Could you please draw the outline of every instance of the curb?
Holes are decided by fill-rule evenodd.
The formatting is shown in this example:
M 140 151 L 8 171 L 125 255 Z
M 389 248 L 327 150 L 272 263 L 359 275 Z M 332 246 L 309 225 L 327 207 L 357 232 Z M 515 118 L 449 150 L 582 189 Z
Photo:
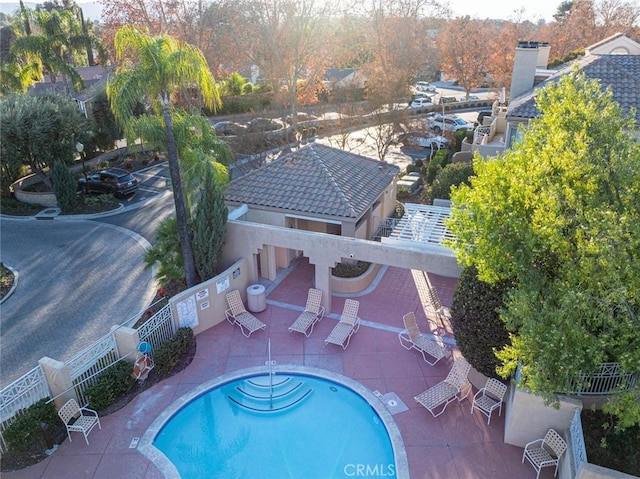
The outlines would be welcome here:
M 3 296 L 0 300 L 0 304 L 4 303 L 13 293 L 17 287 L 18 284 L 19 274 L 14 268 L 4 263 L 4 267 L 8 269 L 12 272 L 14 276 L 14 280 L 12 286 L 5 296 Z

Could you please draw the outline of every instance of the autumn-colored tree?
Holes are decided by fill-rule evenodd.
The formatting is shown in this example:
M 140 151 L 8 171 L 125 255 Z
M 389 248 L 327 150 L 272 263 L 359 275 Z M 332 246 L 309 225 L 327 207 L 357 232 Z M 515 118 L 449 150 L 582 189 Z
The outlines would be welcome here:
M 406 98 L 409 86 L 425 69 L 430 53 L 435 49 L 424 28 L 423 17 L 428 2 L 396 0 L 392 1 L 374 1 L 366 12 L 369 19 L 368 37 L 369 51 L 374 58 L 363 67 L 367 77 L 367 98 L 376 108 L 386 104 L 391 105 L 397 98 Z
M 489 46 L 494 29 L 490 21 L 473 19 L 469 17 L 459 17 L 448 22 L 438 35 L 438 45 L 441 51 L 443 70 L 448 77 L 453 78 L 463 87 L 467 96 L 474 89 L 479 87 L 485 83 L 487 73 L 491 71 L 491 50 Z
M 569 53 L 580 50 L 618 32 L 624 32 L 631 35 L 640 35 L 640 10 L 635 0 L 569 0 L 561 3 L 554 17 L 556 21 L 541 28 L 537 36 L 537 40 L 548 41 L 551 45 L 551 59 L 561 59 L 566 57 Z
M 507 21 L 501 22 L 494 22 L 490 25 L 486 24 L 492 34 L 486 47 L 490 50 L 490 58 L 487 65 L 493 79 L 493 86 L 497 88 L 504 87 L 509 88 L 511 81 L 516 47 L 519 41 L 535 40 L 536 25 L 529 21 L 524 19 L 524 10 L 518 10 Z
M 245 21 L 237 24 L 240 30 L 236 31 L 236 38 L 242 34 L 248 59 L 259 67 L 273 87 L 277 100 L 291 112 L 294 128 L 297 122 L 298 89 L 300 80 L 307 78 L 320 78 L 326 66 L 325 57 L 322 53 L 325 46 L 326 33 L 324 29 L 333 7 L 332 2 L 313 0 L 249 0 L 246 5 Z

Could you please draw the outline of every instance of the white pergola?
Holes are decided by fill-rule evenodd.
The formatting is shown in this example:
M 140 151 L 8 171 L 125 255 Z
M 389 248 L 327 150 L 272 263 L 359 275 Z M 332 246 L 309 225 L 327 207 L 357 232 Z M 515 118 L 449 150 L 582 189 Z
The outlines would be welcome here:
M 451 211 L 449 207 L 426 205 L 408 203 L 404 205 L 405 211 L 403 216 L 395 226 L 389 237 L 381 239 L 382 242 L 393 243 L 405 243 L 414 245 L 418 244 L 428 246 L 444 248 L 451 252 L 450 248 L 442 244 L 443 240 L 448 239 L 455 239 L 454 235 L 448 231 L 445 222 L 450 216 Z

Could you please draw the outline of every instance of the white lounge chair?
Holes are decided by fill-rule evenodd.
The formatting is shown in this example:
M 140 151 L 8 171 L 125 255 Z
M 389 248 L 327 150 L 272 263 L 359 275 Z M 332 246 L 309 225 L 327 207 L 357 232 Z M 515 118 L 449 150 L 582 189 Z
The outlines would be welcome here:
M 359 307 L 359 302 L 351 299 L 346 299 L 341 317 L 339 321 L 325 340 L 325 345 L 330 344 L 340 345 L 345 351 L 349 343 L 351 336 L 359 329 L 360 321 L 357 315 Z
M 266 324 L 257 319 L 254 315 L 246 311 L 239 292 L 237 289 L 226 294 L 226 298 L 229 306 L 229 309 L 225 311 L 226 319 L 232 324 L 236 324 L 240 327 L 242 334 L 248 338 L 252 333 L 258 330 L 262 330 L 266 328 Z
M 323 318 L 325 309 L 321 304 L 322 296 L 322 291 L 310 287 L 305 308 L 292 325 L 288 328 L 289 332 L 299 332 L 309 337 L 313 330 L 314 325 Z
M 474 396 L 472 401 L 471 414 L 473 414 L 474 408 L 477 409 L 488 418 L 487 424 L 490 425 L 491 414 L 495 409 L 499 409 L 499 415 L 501 415 L 501 409 L 504 396 L 507 390 L 507 386 L 501 382 L 493 378 L 488 378 L 488 379 L 484 387 L 479 390 Z
M 405 331 L 399 332 L 398 337 L 401 345 L 408 350 L 415 349 L 421 353 L 425 361 L 432 366 L 442 359 L 451 355 L 451 351 L 441 342 L 426 337 L 419 330 L 414 312 L 409 312 L 403 316 Z M 432 361 L 428 360 L 427 355 L 435 359 Z
M 72 440 L 70 432 L 82 432 L 88 446 L 89 442 L 87 436 L 96 425 L 101 429 L 100 421 L 97 412 L 91 409 L 79 407 L 75 399 L 70 399 L 59 409 L 58 414 L 66 427 L 69 439 L 72 443 Z
M 415 397 L 416 402 L 424 406 L 436 418 L 444 412 L 449 403 L 455 400 L 461 401 L 467 396 L 469 388 L 467 377 L 471 366 L 462 358 L 458 358 L 454 360 L 452 368 L 445 379 Z M 462 387 L 467 388 L 463 396 L 462 394 Z M 440 412 L 434 412 L 440 408 Z
M 567 448 L 567 444 L 559 434 L 553 429 L 549 429 L 544 438 L 529 442 L 525 446 L 522 459 L 522 464 L 526 458 L 537 472 L 536 479 L 539 477 L 540 471 L 543 467 L 555 466 L 554 478 L 557 474 L 558 468 L 560 458 Z

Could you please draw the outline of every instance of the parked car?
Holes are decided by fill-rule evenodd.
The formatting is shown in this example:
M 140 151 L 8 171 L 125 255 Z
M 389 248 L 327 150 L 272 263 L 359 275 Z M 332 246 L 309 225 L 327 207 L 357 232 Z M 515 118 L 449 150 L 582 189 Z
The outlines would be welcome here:
M 437 115 L 429 119 L 429 127 L 438 133 L 444 131 L 455 132 L 461 129 L 466 129 L 472 132 L 475 127 L 474 123 L 470 123 L 459 117 L 451 116 Z
M 416 99 L 412 101 L 409 107 L 412 108 L 419 108 L 432 105 L 432 100 L 428 97 L 422 97 Z
M 432 85 L 428 82 L 422 81 L 418 81 L 414 86 L 415 89 L 422 92 L 429 92 L 434 93 L 437 91 L 435 86 Z
M 226 136 L 231 135 L 239 135 L 245 133 L 247 129 L 247 127 L 241 124 L 231 121 L 222 121 L 214 124 L 214 129 L 217 135 L 222 135 Z
M 283 124 L 279 121 L 273 119 L 267 118 L 255 118 L 249 121 L 246 126 L 249 132 L 257 132 L 272 131 L 277 130 L 283 128 Z
M 456 97 L 450 96 L 441 96 L 439 100 L 439 104 L 441 105 L 443 104 L 456 102 L 458 101 Z
M 110 168 L 90 175 L 86 179 L 82 176 L 78 181 L 78 190 L 87 193 L 95 192 L 102 193 L 109 193 L 115 196 L 124 196 L 136 192 L 138 188 L 138 181 L 126 170 L 118 168 Z
M 437 150 L 448 147 L 449 143 L 448 139 L 442 136 L 429 136 L 422 132 L 408 132 L 399 136 L 398 141 L 402 143 L 403 145 L 408 147 L 429 148 L 433 150 Z

